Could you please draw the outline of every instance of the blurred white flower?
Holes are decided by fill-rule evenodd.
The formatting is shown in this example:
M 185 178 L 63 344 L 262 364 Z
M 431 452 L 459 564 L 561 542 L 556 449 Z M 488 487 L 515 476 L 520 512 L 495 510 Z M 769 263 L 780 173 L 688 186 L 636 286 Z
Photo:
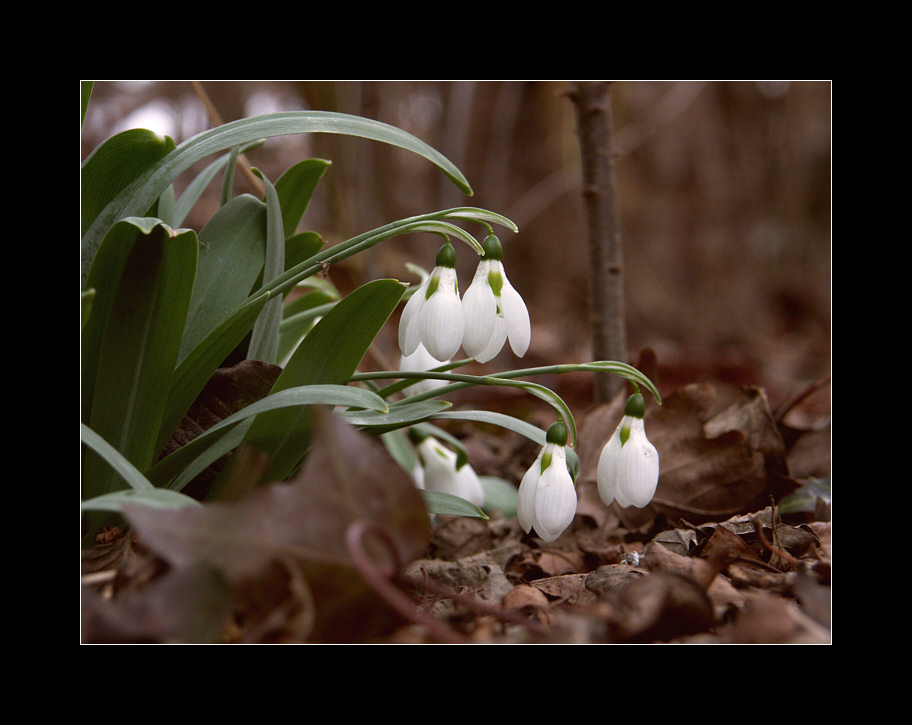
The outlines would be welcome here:
M 436 266 L 408 301 L 401 314 L 398 339 L 401 352 L 406 356 L 412 355 L 421 343 L 436 360 L 447 360 L 453 357 L 461 345 L 464 332 L 464 315 L 459 295 L 455 266 L 456 256 L 451 244 L 447 242 L 437 255 Z
M 517 517 L 523 530 L 528 534 L 532 529 L 541 538 L 548 542 L 556 540 L 570 524 L 576 514 L 577 496 L 573 481 L 566 463 L 566 430 L 562 423 L 556 423 L 549 428 L 545 445 L 533 464 L 525 474 L 520 484 L 517 501 Z
M 531 327 L 527 308 L 522 298 L 508 281 L 502 262 L 502 247 L 497 237 L 491 233 L 484 241 L 485 256 L 479 261 L 473 280 L 462 299 L 465 321 L 465 329 L 462 344 L 466 354 L 480 362 L 486 362 L 492 359 L 499 353 L 508 338 L 514 353 L 519 357 L 524 357 L 530 343 Z
M 597 470 L 597 478 L 599 495 L 605 504 L 609 505 L 616 500 L 621 506 L 642 508 L 649 504 L 655 493 L 659 475 L 659 458 L 657 450 L 647 438 L 643 418 L 645 406 L 642 394 L 636 393 L 629 398 L 625 407 L 625 415 L 603 448 L 600 457 Z
M 469 501 L 479 507 L 483 506 L 485 497 L 481 481 L 470 464 L 466 462 L 457 469 L 457 455 L 430 435 L 417 444 L 417 450 L 421 471 L 420 475 L 415 475 L 416 485 L 420 488 L 450 494 Z
M 420 342 L 415 351 L 410 355 L 403 355 L 400 361 L 399 370 L 410 372 L 425 372 L 450 362 L 449 360 L 440 361 L 432 356 Z M 415 381 L 408 389 L 410 393 L 429 392 L 449 383 L 444 380 L 424 379 Z

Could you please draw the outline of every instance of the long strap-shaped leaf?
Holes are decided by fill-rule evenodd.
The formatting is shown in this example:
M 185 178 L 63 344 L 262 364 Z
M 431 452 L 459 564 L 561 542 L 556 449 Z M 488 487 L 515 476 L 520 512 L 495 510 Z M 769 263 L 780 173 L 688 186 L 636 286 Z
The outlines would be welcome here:
M 132 226 L 135 238 L 123 263 L 118 284 L 114 287 L 99 287 L 99 297 L 112 296 L 102 302 L 107 314 L 97 320 L 104 333 L 92 335 L 99 345 L 89 426 L 141 471 L 153 461 L 162 417 L 170 390 L 192 289 L 197 257 L 197 237 L 193 231 L 174 232 L 155 220 L 124 220 L 119 226 Z M 84 497 L 88 498 L 122 488 L 124 484 L 110 467 L 89 450 L 86 455 L 83 472 Z
M 321 384 L 347 384 L 374 339 L 400 301 L 407 286 L 394 279 L 381 279 L 369 283 L 348 294 L 314 327 L 294 353 L 273 387 L 273 393 L 292 387 Z M 279 481 L 288 476 L 308 450 L 311 425 L 309 408 L 275 410 L 257 416 L 243 442 L 252 445 L 268 455 L 269 465 L 263 480 Z M 218 497 L 227 474 L 213 486 L 211 497 Z
M 145 473 L 152 485 L 179 489 L 192 479 L 194 475 L 237 445 L 219 445 L 231 430 L 258 414 L 278 409 L 316 405 L 334 405 L 365 407 L 380 411 L 388 410 L 386 402 L 373 392 L 351 386 L 337 385 L 311 385 L 280 390 L 246 407 L 210 428 L 154 465 Z
M 298 111 L 272 114 L 234 121 L 196 135 L 179 145 L 156 165 L 122 190 L 98 215 L 82 239 L 82 278 L 84 282 L 92 260 L 105 233 L 120 218 L 143 215 L 178 176 L 199 161 L 213 154 L 262 138 L 300 133 L 338 133 L 376 140 L 414 152 L 435 164 L 465 193 L 471 195 L 472 190 L 464 176 L 455 165 L 439 152 L 405 131 L 383 123 L 351 115 L 317 111 Z

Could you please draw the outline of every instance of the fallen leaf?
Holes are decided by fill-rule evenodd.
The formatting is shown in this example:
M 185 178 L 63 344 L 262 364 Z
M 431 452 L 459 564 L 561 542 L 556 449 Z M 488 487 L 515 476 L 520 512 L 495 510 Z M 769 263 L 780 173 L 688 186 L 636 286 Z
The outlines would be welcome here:
M 274 562 L 289 559 L 301 568 L 318 612 L 313 635 L 318 641 L 355 640 L 375 635 L 372 619 L 365 614 L 383 610 L 355 567 L 347 536 L 355 522 L 367 522 L 386 534 L 395 551 L 390 551 L 386 543 L 371 540 L 363 542 L 372 565 L 382 569 L 394 559 L 400 568 L 423 552 L 428 540 L 429 520 L 422 498 L 407 474 L 391 460 L 379 442 L 360 433 L 324 409 L 315 408 L 313 446 L 301 471 L 290 482 L 265 485 L 236 501 L 207 503 L 202 506 L 169 511 L 135 507 L 124 510 L 141 541 L 176 569 L 205 564 L 222 573 L 234 587 L 262 575 Z

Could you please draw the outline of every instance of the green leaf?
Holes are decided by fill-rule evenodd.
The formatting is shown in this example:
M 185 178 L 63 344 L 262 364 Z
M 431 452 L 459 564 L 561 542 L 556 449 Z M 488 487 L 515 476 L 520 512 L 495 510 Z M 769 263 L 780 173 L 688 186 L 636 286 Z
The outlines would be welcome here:
M 205 338 L 246 301 L 261 274 L 265 258 L 267 217 L 266 206 L 252 195 L 241 195 L 219 209 L 199 233 L 200 247 L 198 264 L 189 314 L 181 345 L 180 356 L 181 361 Z
M 286 360 L 303 338 L 312 328 L 318 318 L 323 316 L 334 307 L 339 298 L 338 293 L 317 289 L 286 304 L 283 310 L 283 318 L 280 324 L 280 335 L 278 356 L 277 360 L 281 361 Z
M 136 490 L 151 490 L 155 487 L 146 479 L 138 469 L 134 466 L 106 441 L 89 427 L 82 423 L 80 425 L 82 441 L 104 459 L 107 464 L 118 473 L 129 486 Z
M 160 430 L 157 449 L 161 450 L 182 418 L 214 372 L 251 329 L 260 311 L 270 296 L 267 292 L 249 300 L 231 314 L 181 361 L 174 373 Z
M 456 410 L 454 411 L 442 411 L 433 415 L 431 419 L 440 420 L 461 420 L 493 425 L 518 433 L 542 446 L 546 443 L 546 432 L 535 426 L 517 418 L 497 412 L 478 410 Z M 566 450 L 568 467 L 576 479 L 579 469 L 579 463 L 578 456 L 573 448 L 568 446 Z
M 83 282 L 101 241 L 109 228 L 121 218 L 144 214 L 177 177 L 196 163 L 209 156 L 242 144 L 269 137 L 301 133 L 339 133 L 383 142 L 414 152 L 438 166 L 464 193 L 471 194 L 472 190 L 462 173 L 448 159 L 431 147 L 405 131 L 373 120 L 333 112 L 311 111 L 296 111 L 279 113 L 238 120 L 201 133 L 183 142 L 114 197 L 94 219 L 83 235 L 81 249 Z
M 89 426 L 141 471 L 147 468 L 157 453 L 155 447 L 173 376 L 196 268 L 197 238 L 193 231 L 174 232 L 156 220 L 139 219 L 120 222 L 117 227 L 133 228 L 133 241 L 125 255 L 121 243 L 125 237 L 116 234 L 118 256 L 124 256 L 118 283 L 113 287 L 97 287 L 97 302 L 104 298 L 105 320 L 99 314 L 97 322 L 103 324 L 95 371 L 95 378 Z M 85 456 L 83 484 L 85 497 L 90 498 L 124 487 L 123 480 L 100 458 L 89 450 Z
M 451 407 L 452 403 L 442 400 L 428 400 L 411 403 L 405 402 L 390 405 L 388 412 L 384 413 L 369 411 L 340 411 L 339 416 L 352 425 L 368 428 L 375 428 L 387 430 L 413 425 L 427 420 L 433 416 Z
M 166 489 L 154 489 L 140 491 L 132 490 L 124 490 L 98 496 L 83 502 L 81 506 L 83 511 L 108 512 L 121 513 L 125 505 L 140 505 L 155 508 L 174 509 L 201 505 L 198 501 L 179 492 Z
M 309 204 L 313 192 L 316 186 L 332 162 L 321 159 L 307 159 L 294 165 L 285 171 L 276 182 L 275 187 L 279 198 L 282 211 L 284 233 L 286 237 L 291 237 L 295 232 L 299 223 Z
M 352 375 L 376 336 L 400 301 L 406 287 L 394 279 L 381 279 L 369 283 L 355 290 L 340 301 L 314 328 L 300 344 L 273 387 L 273 392 L 304 385 L 325 384 L 346 384 Z M 282 480 L 292 472 L 308 448 L 311 427 L 309 408 L 273 411 L 257 416 L 244 441 L 265 453 L 270 461 L 264 480 Z M 212 494 L 217 495 L 219 485 L 217 481 Z
M 266 254 L 263 269 L 263 283 L 268 284 L 285 271 L 285 236 L 279 199 L 275 188 L 264 174 L 258 169 L 252 171 L 263 181 L 266 191 L 267 224 L 266 235 Z M 279 327 L 282 316 L 282 298 L 277 296 L 267 302 L 257 319 L 253 328 L 251 340 L 248 351 L 248 358 L 271 363 L 276 363 L 279 340 Z
M 88 289 L 81 293 L 81 330 L 84 330 L 86 322 L 91 314 L 92 305 L 95 295 L 95 289 Z
M 209 428 L 191 441 L 157 463 L 147 471 L 147 478 L 156 486 L 169 486 L 180 489 L 206 467 L 236 446 L 239 440 L 236 436 L 226 437 L 232 430 L 257 415 L 272 411 L 316 405 L 340 405 L 372 408 L 382 412 L 387 409 L 386 401 L 370 391 L 350 386 L 329 384 L 303 386 L 277 391 L 246 407 Z
M 320 235 L 314 232 L 302 232 L 285 238 L 285 261 L 286 271 L 310 259 L 318 253 L 323 248 L 323 241 Z
M 81 100 L 81 122 L 80 120 L 81 127 L 84 122 L 94 84 L 92 81 L 81 81 L 80 89 L 81 93 L 80 102 Z
M 518 493 L 518 488 L 509 482 L 498 477 L 488 476 L 480 476 L 479 479 L 485 494 L 484 503 L 485 510 L 490 511 L 499 510 L 506 519 L 515 516 Z
M 82 232 L 86 233 L 105 207 L 133 182 L 151 169 L 169 153 L 175 149 L 174 141 L 145 129 L 133 129 L 116 134 L 104 142 L 92 152 L 81 166 Z M 170 185 L 170 181 L 161 186 L 153 196 L 134 212 L 122 216 L 140 216 L 146 214 Z M 101 232 L 105 232 L 111 227 L 109 222 Z
M 480 508 L 471 502 L 450 494 L 435 491 L 421 490 L 420 492 L 430 513 L 446 515 L 470 517 L 488 519 L 488 515 Z
M 203 169 L 187 186 L 176 203 L 173 215 L 173 224 L 177 226 L 181 225 L 213 179 L 226 165 L 232 156 L 230 152 L 216 159 Z M 242 147 L 241 154 L 245 153 L 262 145 L 265 141 L 259 140 Z

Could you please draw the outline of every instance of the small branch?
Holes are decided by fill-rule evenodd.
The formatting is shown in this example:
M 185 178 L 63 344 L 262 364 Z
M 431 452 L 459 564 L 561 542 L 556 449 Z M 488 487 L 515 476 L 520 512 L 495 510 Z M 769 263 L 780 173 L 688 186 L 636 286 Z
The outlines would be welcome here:
M 190 81 L 191 86 L 206 110 L 211 122 L 214 126 L 219 126 L 223 124 L 223 121 L 215 106 L 199 81 Z M 262 181 L 253 173 L 251 168 L 245 157 L 241 155 L 237 160 L 240 167 L 260 198 L 265 195 L 265 190 Z
M 610 82 L 579 82 L 569 94 L 576 110 L 582 170 L 583 199 L 587 217 L 590 270 L 590 307 L 593 356 L 597 359 L 624 361 L 627 357 L 624 296 L 623 262 L 615 177 L 612 120 L 610 98 Z M 595 402 L 607 402 L 621 389 L 622 381 L 604 376 L 595 376 Z

